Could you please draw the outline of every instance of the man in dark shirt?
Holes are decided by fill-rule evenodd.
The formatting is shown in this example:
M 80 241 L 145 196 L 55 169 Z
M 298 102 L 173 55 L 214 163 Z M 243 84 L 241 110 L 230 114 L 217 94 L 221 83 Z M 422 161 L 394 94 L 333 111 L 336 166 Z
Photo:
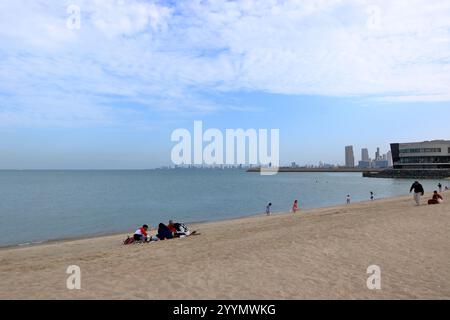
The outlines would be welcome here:
M 415 181 L 412 185 L 410 189 L 410 194 L 413 190 L 414 192 L 414 199 L 418 207 L 420 204 L 420 199 L 424 194 L 424 190 L 422 185 L 417 181 Z

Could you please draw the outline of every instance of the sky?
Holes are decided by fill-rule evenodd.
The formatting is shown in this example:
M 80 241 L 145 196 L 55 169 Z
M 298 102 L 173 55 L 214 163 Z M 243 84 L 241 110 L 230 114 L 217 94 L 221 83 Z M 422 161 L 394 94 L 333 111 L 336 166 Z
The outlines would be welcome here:
M 331 163 L 344 163 L 344 146 L 353 144 L 358 161 L 361 148 L 368 147 L 372 157 L 378 147 L 386 153 L 390 143 L 450 138 L 450 2 L 435 0 L 345 0 L 231 1 L 69 0 L 1 0 L 0 6 L 0 169 L 142 169 L 171 165 L 171 133 L 178 128 L 192 129 L 194 120 L 202 120 L 205 128 L 280 129 L 280 163 L 316 164 L 320 161 Z

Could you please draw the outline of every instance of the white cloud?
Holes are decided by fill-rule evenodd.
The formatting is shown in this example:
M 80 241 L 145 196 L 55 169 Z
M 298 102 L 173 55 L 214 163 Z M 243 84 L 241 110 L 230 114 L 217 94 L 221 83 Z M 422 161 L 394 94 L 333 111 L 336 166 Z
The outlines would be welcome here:
M 15 123 L 26 117 L 26 122 L 51 120 L 51 123 L 76 121 L 115 122 L 126 112 L 136 114 L 133 109 L 115 108 L 115 102 L 122 101 L 146 107 L 152 112 L 212 112 L 222 106 L 209 99 L 207 93 L 238 91 L 258 91 L 283 94 L 374 97 L 391 101 L 450 101 L 450 2 L 434 0 L 365 1 L 361 0 L 281 1 L 183 1 L 173 6 L 161 1 L 130 0 L 126 1 L 101 0 L 45 1 L 6 0 L 0 3 L 0 122 L 4 124 L 14 118 Z M 81 30 L 71 30 L 66 27 L 67 8 L 71 3 L 81 7 Z

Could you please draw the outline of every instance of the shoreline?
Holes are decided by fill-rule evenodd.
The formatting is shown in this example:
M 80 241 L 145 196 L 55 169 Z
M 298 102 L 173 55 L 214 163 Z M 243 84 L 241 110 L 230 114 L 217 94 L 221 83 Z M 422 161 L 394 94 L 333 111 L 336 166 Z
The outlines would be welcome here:
M 51 239 L 31 242 L 6 245 L 0 245 L 0 251 L 9 249 L 34 247 L 49 244 L 65 243 L 73 241 L 95 239 L 108 237 L 132 235 L 134 231 L 127 232 L 125 231 L 116 231 L 118 232 L 97 233 L 78 236 L 57 238 L 58 239 Z M 214 220 L 208 220 L 188 222 L 183 222 L 189 226 L 193 225 L 198 226 L 205 224 L 216 223 L 239 220 L 254 217 L 267 216 L 264 212 L 252 214 L 242 215 L 237 217 Z M 313 210 L 322 209 L 326 209 L 343 206 L 347 206 L 347 204 L 343 203 L 344 204 L 323 206 L 305 209 L 301 209 L 297 214 L 304 213 Z M 375 199 L 374 201 L 379 201 L 392 199 L 402 197 L 407 197 L 406 196 L 394 196 Z M 278 212 L 272 212 L 271 216 L 278 215 L 292 214 L 292 212 L 282 211 Z M 369 202 L 373 202 L 370 200 L 353 201 L 351 204 L 359 204 Z M 151 229 L 150 232 L 155 233 L 157 229 Z
M 75 241 L 83 240 L 98 239 L 109 237 L 122 236 L 132 236 L 134 231 L 128 232 L 125 231 L 121 232 L 115 232 L 100 234 L 95 234 L 63 238 L 46 240 L 27 243 L 14 244 L 2 246 L 0 244 L 0 251 L 4 250 L 25 248 L 43 246 L 41 245 L 64 243 Z M 207 220 L 192 222 L 184 222 L 188 227 L 193 226 L 201 226 L 207 224 L 216 223 L 239 220 L 249 218 L 255 217 L 266 216 L 266 213 L 260 213 L 258 214 L 251 214 L 232 218 L 213 220 Z M 270 215 L 278 215 L 289 214 L 283 211 L 284 212 L 275 212 Z M 319 207 L 317 208 L 313 208 L 302 210 L 301 212 L 308 210 L 320 209 L 321 208 L 327 208 L 325 207 Z M 150 233 L 154 233 L 158 230 L 154 229 L 150 229 Z

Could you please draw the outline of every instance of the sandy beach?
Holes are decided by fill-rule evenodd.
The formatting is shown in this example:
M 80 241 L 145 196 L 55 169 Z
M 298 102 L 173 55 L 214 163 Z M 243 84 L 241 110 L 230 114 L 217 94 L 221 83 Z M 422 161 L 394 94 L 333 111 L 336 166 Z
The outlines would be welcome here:
M 392 299 L 450 299 L 450 201 L 434 206 L 425 205 L 428 193 L 420 207 L 415 207 L 411 196 L 303 211 L 296 214 L 288 213 L 201 224 L 192 227 L 202 232 L 199 236 L 140 245 L 122 246 L 125 234 L 44 244 L 36 246 L 0 249 L 0 299 Z M 81 290 L 66 289 L 66 268 L 74 264 L 81 268 Z M 368 290 L 366 283 L 369 274 L 365 272 L 371 264 L 381 268 L 381 290 Z M 448 191 L 443 197 L 449 199 Z

